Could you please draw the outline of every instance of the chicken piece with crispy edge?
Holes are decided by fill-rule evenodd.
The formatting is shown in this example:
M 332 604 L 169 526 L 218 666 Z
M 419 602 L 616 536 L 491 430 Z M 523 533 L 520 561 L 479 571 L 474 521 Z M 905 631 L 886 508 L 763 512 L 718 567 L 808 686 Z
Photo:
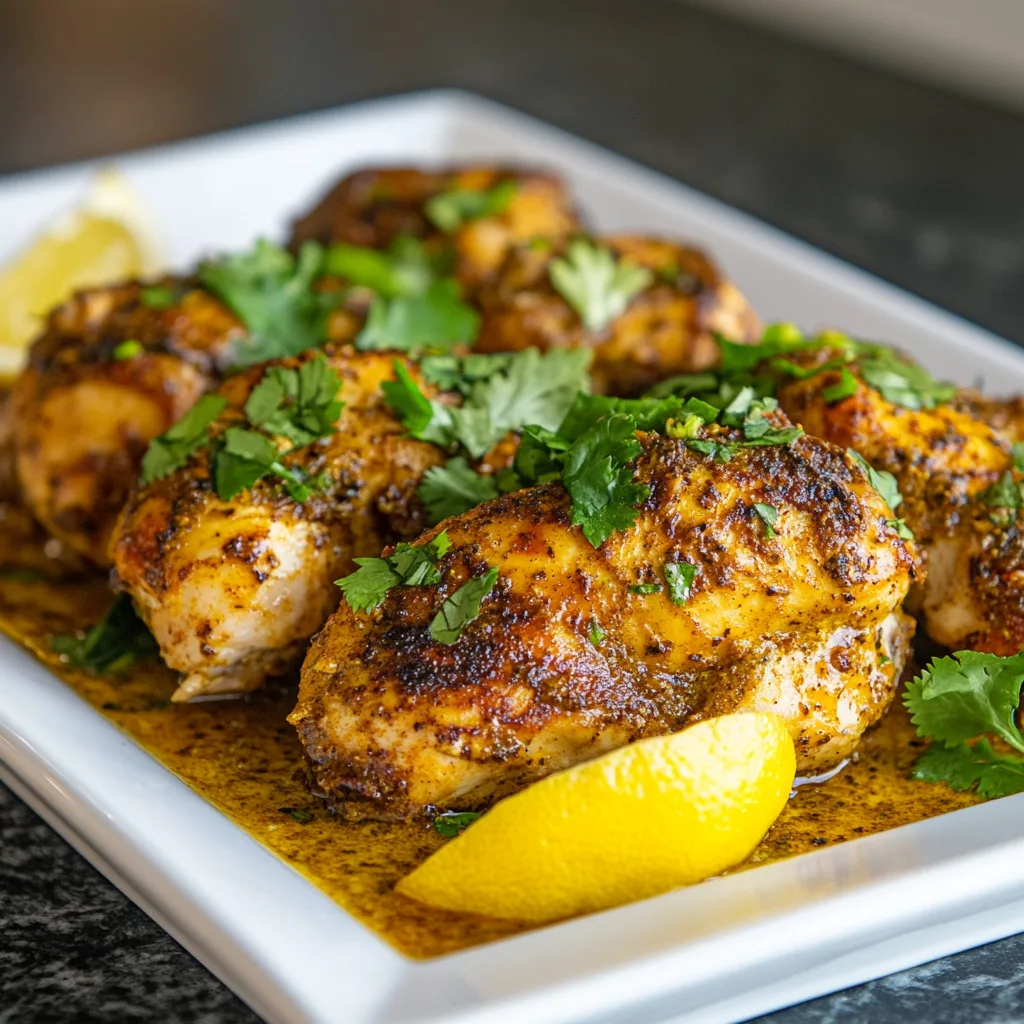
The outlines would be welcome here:
M 543 485 L 490 501 L 430 532 L 421 544 L 445 530 L 452 545 L 439 563 L 439 586 L 394 587 L 375 611 L 357 614 L 344 602 L 312 644 L 303 666 L 298 705 L 290 717 L 304 744 L 312 785 L 346 818 L 400 819 L 436 809 L 478 809 L 550 773 L 646 736 L 669 733 L 703 718 L 730 712 L 773 711 L 785 719 L 796 743 L 801 774 L 833 766 L 854 749 L 863 731 L 886 711 L 908 656 L 913 622 L 899 610 L 916 571 L 915 550 L 886 523 L 893 514 L 848 455 L 822 441 L 804 435 L 790 446 L 747 447 L 723 466 L 670 438 L 640 434 L 644 451 L 636 463 L 636 480 L 652 487 L 634 525 L 594 549 L 571 522 L 570 502 L 560 483 Z M 493 567 L 501 574 L 479 613 L 450 647 L 434 640 L 428 627 L 446 597 Z M 666 586 L 665 565 L 678 562 L 698 567 L 690 593 L 677 604 Z M 752 505 L 769 504 L 779 513 L 773 537 Z
M 290 244 L 293 249 L 310 240 L 326 245 L 337 242 L 383 249 L 400 234 L 424 239 L 432 251 L 444 252 L 450 243 L 455 255 L 455 275 L 471 294 L 498 270 L 510 247 L 540 237 L 559 239 L 581 228 L 566 188 L 556 176 L 522 169 L 482 166 L 425 171 L 411 168 L 368 169 L 343 177 L 313 208 L 294 223 Z M 486 192 L 507 182 L 515 183 L 499 211 L 466 220 L 449 234 L 432 221 L 427 210 L 430 199 L 451 191 Z
M 1008 439 L 955 404 L 940 404 L 930 409 L 912 410 L 893 403 L 863 380 L 855 360 L 844 367 L 857 382 L 854 393 L 838 401 L 827 402 L 821 392 L 841 383 L 843 369 L 832 369 L 780 386 L 777 396 L 785 413 L 811 433 L 858 452 L 875 468 L 893 474 L 904 500 L 897 512 L 911 528 L 926 558 L 927 573 L 909 601 L 932 640 L 954 649 L 972 649 L 1000 655 L 1015 654 L 1024 647 L 1024 532 L 1014 509 L 1001 509 L 989 489 L 1007 473 L 1015 482 L 1024 479 L 1015 469 Z M 826 348 L 787 357 L 805 366 L 820 365 L 836 357 L 838 351 Z
M 955 408 L 985 423 L 1010 442 L 1017 443 L 1024 441 L 1024 396 L 1016 396 L 1001 398 L 987 396 L 972 388 L 965 388 L 958 391 L 952 402 Z
M 32 345 L 27 366 L 12 387 L 11 423 L 16 471 L 24 501 L 43 526 L 67 546 L 102 567 L 109 566 L 108 545 L 114 521 L 123 506 L 149 441 L 176 422 L 217 379 L 244 327 L 224 305 L 185 281 L 167 279 L 155 290 L 161 298 L 156 307 L 145 302 L 146 288 L 138 282 L 80 292 L 52 312 L 43 333 Z
M 183 468 L 136 491 L 119 519 L 112 546 L 116 575 L 157 640 L 165 662 L 184 676 L 173 698 L 180 701 L 206 695 L 251 691 L 268 676 L 286 671 L 300 659 L 308 641 L 335 608 L 339 594 L 332 581 L 354 569 L 353 557 L 378 552 L 384 545 L 420 532 L 426 523 L 415 492 L 427 468 L 442 463 L 444 455 L 436 446 L 409 438 L 381 395 L 381 383 L 394 379 L 394 360 L 391 354 L 357 353 L 348 346 L 329 353 L 329 365 L 342 381 L 337 397 L 345 403 L 333 433 L 283 458 L 284 464 L 312 476 L 326 474 L 326 485 L 299 504 L 269 477 L 230 500 L 221 500 L 210 479 L 209 446 L 198 450 Z M 213 430 L 214 436 L 239 419 L 249 394 L 271 365 L 293 368 L 319 355 L 310 354 L 265 365 L 228 379 L 217 392 L 228 402 Z
M 625 310 L 600 331 L 590 331 L 551 281 L 552 261 L 560 256 L 561 247 L 522 246 L 511 252 L 498 277 L 480 294 L 483 319 L 475 350 L 483 352 L 513 351 L 534 346 L 544 351 L 554 348 L 591 348 L 594 354 L 591 372 L 595 392 L 627 396 L 639 394 L 667 377 L 706 369 L 717 361 L 719 352 L 713 336 L 718 332 L 739 342 L 758 340 L 761 324 L 746 299 L 703 252 L 672 241 L 638 236 L 610 236 L 596 240 L 624 263 L 653 271 L 651 283 L 636 295 Z

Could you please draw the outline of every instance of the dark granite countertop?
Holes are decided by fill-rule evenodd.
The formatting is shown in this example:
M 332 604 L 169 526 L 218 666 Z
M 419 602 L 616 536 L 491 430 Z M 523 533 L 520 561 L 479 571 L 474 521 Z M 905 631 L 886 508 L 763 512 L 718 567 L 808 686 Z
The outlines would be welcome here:
M 667 0 L 628 5 L 610 0 L 490 0 L 381 0 L 342 4 L 228 0 L 156 5 L 124 0 L 37 0 L 33 4 L 0 1 L 0 174 L 139 146 L 378 95 L 438 85 L 461 86 L 508 103 L 608 146 L 727 201 L 1024 344 L 1024 119 L 864 67 Z M 180 1021 L 233 1024 L 257 1018 L 11 794 L 0 786 L 0 1024 L 41 1021 Z M 775 1014 L 773 1023 L 1024 1020 L 1024 938 L 1017 937 Z

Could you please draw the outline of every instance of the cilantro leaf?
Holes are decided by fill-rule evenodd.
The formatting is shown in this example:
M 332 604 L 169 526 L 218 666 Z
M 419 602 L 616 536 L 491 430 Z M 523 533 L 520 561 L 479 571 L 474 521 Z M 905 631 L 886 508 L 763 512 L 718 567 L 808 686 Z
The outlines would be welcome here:
M 629 586 L 629 592 L 636 595 L 645 596 L 661 592 L 663 588 L 659 583 L 653 582 L 645 582 Z
M 993 733 L 1024 754 L 1024 735 L 1017 727 L 1014 716 L 1020 700 L 1021 685 L 1024 680 L 1024 653 L 1005 658 L 973 651 L 958 651 L 953 656 L 935 659 L 921 675 L 908 684 L 904 700 L 919 734 L 951 744 L 958 744 L 985 733 Z
M 632 525 L 638 514 L 638 506 L 649 496 L 650 488 L 633 482 L 634 472 L 631 462 L 641 454 L 642 448 L 635 435 L 636 425 L 631 416 L 615 413 L 600 420 L 580 436 L 571 446 L 565 456 L 563 483 L 572 500 L 572 523 L 581 526 L 586 537 L 594 547 L 599 547 L 609 536 Z
M 483 576 L 469 580 L 447 598 L 429 626 L 430 637 L 436 641 L 446 645 L 452 645 L 457 641 L 463 629 L 479 616 L 481 603 L 494 587 L 499 574 L 497 567 L 493 567 Z
M 404 296 L 418 296 L 424 294 L 437 275 L 437 269 L 419 240 L 408 236 L 396 236 L 386 251 L 344 243 L 334 243 L 325 251 L 321 272 L 345 278 L 351 285 L 368 288 L 386 299 Z
M 600 645 L 605 638 L 606 633 L 596 621 L 591 621 L 588 631 L 588 638 L 591 644 L 596 647 Z
M 271 439 L 257 432 L 237 427 L 230 427 L 225 431 L 223 448 L 215 453 L 213 461 L 215 488 L 219 497 L 227 502 L 244 490 L 252 488 L 254 484 L 270 471 L 271 467 L 278 459 L 279 453 L 277 447 Z
M 437 564 L 452 545 L 446 532 L 442 531 L 431 541 L 423 545 L 398 544 L 393 554 L 385 558 L 356 558 L 357 570 L 336 582 L 343 593 L 347 602 L 354 611 L 370 612 L 384 602 L 390 588 L 400 585 L 410 586 L 435 585 L 442 579 Z
M 840 369 L 841 377 L 839 382 L 823 389 L 820 393 L 822 398 L 826 403 L 833 404 L 856 394 L 858 387 L 857 380 L 846 366 Z
M 953 398 L 956 390 L 954 385 L 935 380 L 922 366 L 904 361 L 893 352 L 881 346 L 873 346 L 876 355 L 859 359 L 859 370 L 865 382 L 878 391 L 888 401 L 911 410 L 930 409 Z
M 1020 472 L 1024 472 L 1024 442 L 1016 442 L 1011 445 L 1011 452 L 1014 464 L 1014 468 Z
M 767 539 L 774 539 L 776 535 L 775 527 L 778 523 L 779 513 L 775 507 L 766 504 L 755 502 L 753 505 L 753 509 L 762 521 L 764 529 L 764 534 Z
M 1024 486 L 1016 483 L 1012 474 L 1008 471 L 1001 476 L 997 482 L 991 485 L 978 495 L 978 499 L 983 503 L 991 507 L 1004 508 L 1015 510 L 1021 508 L 1024 503 Z
M 116 362 L 126 361 L 132 359 L 141 354 L 145 351 L 142 343 L 135 339 L 128 339 L 116 345 L 112 352 L 112 359 Z
M 665 563 L 664 572 L 671 600 L 677 605 L 684 605 L 691 595 L 693 584 L 700 570 L 698 566 L 685 561 Z
M 414 437 L 448 449 L 453 444 L 451 410 L 438 400 L 428 400 L 402 362 L 396 358 L 393 365 L 396 381 L 386 381 L 381 384 L 381 391 L 389 405 L 396 411 L 403 426 Z
M 245 414 L 251 424 L 271 434 L 284 436 L 297 446 L 304 446 L 319 438 L 330 435 L 344 404 L 336 397 L 341 386 L 341 380 L 321 353 L 294 369 L 272 366 L 252 391 L 244 407 Z
M 499 487 L 495 477 L 477 474 L 461 456 L 450 459 L 444 466 L 434 466 L 427 470 L 417 492 L 426 509 L 431 524 L 435 524 L 446 518 L 464 513 L 484 502 L 499 496 Z
M 443 837 L 448 839 L 455 838 L 471 824 L 482 816 L 482 812 L 461 812 L 447 811 L 435 815 L 432 822 L 434 830 Z
M 54 635 L 51 639 L 51 649 L 62 656 L 72 667 L 97 674 L 118 673 L 140 659 L 156 656 L 160 652 L 157 643 L 137 613 L 128 594 L 120 594 L 98 623 L 81 635 Z
M 854 462 L 861 468 L 870 484 L 884 500 L 891 510 L 895 511 L 902 502 L 902 496 L 899 491 L 895 477 L 886 471 L 875 470 L 859 453 L 852 449 L 847 449 L 847 453 Z
M 612 251 L 585 239 L 576 239 L 569 243 L 564 257 L 553 259 L 548 274 L 552 284 L 579 316 L 587 330 L 598 333 L 625 311 L 634 296 L 649 286 L 655 279 L 651 270 L 616 259 Z
M 515 353 L 500 354 L 482 353 L 471 353 L 462 357 L 450 354 L 424 356 L 419 365 L 425 379 L 430 383 L 445 391 L 458 391 L 465 396 L 469 394 L 474 384 L 480 381 L 484 381 L 506 370 L 510 362 L 517 357 Z
M 388 299 L 377 296 L 371 305 L 365 326 L 355 340 L 355 347 L 362 350 L 382 350 L 417 351 L 427 349 L 447 349 L 471 343 L 475 339 L 481 318 L 474 309 L 461 301 L 459 284 L 455 281 L 446 279 L 433 281 L 422 294 Z
M 145 485 L 164 477 L 185 465 L 192 454 L 209 441 L 209 429 L 226 406 L 226 399 L 216 395 L 203 395 L 194 407 L 163 434 L 152 440 L 142 460 L 140 482 Z
M 917 761 L 910 776 L 916 780 L 933 783 L 944 782 L 959 792 L 976 789 L 978 795 L 986 799 L 1024 792 L 1024 759 L 994 753 L 988 741 L 981 739 L 972 745 L 962 744 L 950 746 L 938 741 L 932 742 L 927 750 Z
M 250 252 L 229 255 L 218 261 L 208 261 L 200 265 L 198 275 L 203 285 L 226 304 L 243 322 L 249 334 L 248 338 L 237 346 L 234 354 L 236 365 L 243 366 L 294 355 L 322 344 L 327 313 L 338 300 L 338 295 L 324 295 L 313 290 L 313 283 L 320 272 L 324 252 L 315 242 L 304 243 L 297 260 L 291 253 L 261 238 Z
M 506 209 L 518 190 L 518 185 L 514 180 L 508 179 L 500 182 L 491 188 L 482 190 L 450 189 L 431 197 L 424 206 L 424 211 L 429 220 L 440 230 L 450 234 L 460 229 L 467 221 L 500 214 Z
M 141 289 L 139 295 L 139 302 L 148 308 L 156 310 L 163 310 L 173 307 L 178 301 L 178 294 L 176 289 L 168 286 L 148 286 Z

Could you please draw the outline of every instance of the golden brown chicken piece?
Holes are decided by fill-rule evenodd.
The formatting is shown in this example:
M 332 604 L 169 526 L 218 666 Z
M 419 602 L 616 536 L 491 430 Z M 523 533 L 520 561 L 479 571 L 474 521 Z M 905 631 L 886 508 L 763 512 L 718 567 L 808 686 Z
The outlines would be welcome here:
M 964 388 L 959 390 L 952 404 L 959 410 L 986 424 L 1002 436 L 1012 442 L 1024 441 L 1024 396 L 1016 396 L 1008 398 L 993 398 L 982 394 L 976 390 Z
M 325 245 L 336 242 L 384 249 L 400 234 L 425 239 L 434 251 L 454 250 L 456 276 L 470 293 L 496 272 L 510 247 L 540 236 L 557 239 L 581 228 L 562 181 L 551 175 L 499 167 L 470 167 L 429 172 L 410 168 L 369 169 L 343 177 L 315 207 L 295 222 L 290 244 L 294 249 L 310 239 Z M 498 211 L 465 219 L 457 226 L 441 227 L 431 215 L 430 200 L 452 191 L 485 194 L 498 187 L 507 188 L 507 199 L 497 201 Z
M 28 366 L 16 381 L 12 393 L 12 428 L 16 469 L 24 501 L 47 530 L 77 552 L 101 566 L 109 565 L 108 546 L 111 529 L 138 472 L 139 462 L 151 438 L 164 432 L 213 384 L 234 343 L 244 333 L 239 322 L 224 306 L 186 281 L 166 280 L 153 290 L 136 283 L 82 292 L 52 312 L 43 335 L 31 347 Z M 157 294 L 155 307 L 144 299 Z
M 1002 507 L 991 488 L 1006 475 L 1012 493 L 1021 475 L 1015 471 L 1008 441 L 985 423 L 951 404 L 916 410 L 888 401 L 881 392 L 865 383 L 858 360 L 845 365 L 856 382 L 856 392 L 840 400 L 826 401 L 821 392 L 841 384 L 843 369 L 836 368 L 781 386 L 777 394 L 783 410 L 810 433 L 859 452 L 873 467 L 893 474 L 904 501 L 896 511 L 913 531 L 927 558 L 927 576 L 911 601 L 929 635 L 939 643 L 955 649 L 968 648 L 1003 655 L 1016 653 L 1024 647 L 1024 536 L 1017 522 L 1015 509 Z M 805 366 L 820 365 L 839 354 L 828 348 L 789 357 L 794 362 Z
M 636 479 L 653 487 L 633 526 L 594 549 L 571 520 L 569 501 L 561 484 L 548 484 L 498 498 L 441 525 L 452 544 L 440 562 L 440 585 L 394 587 L 375 611 L 357 614 L 344 602 L 311 646 L 303 668 L 298 705 L 290 718 L 305 745 L 312 783 L 348 818 L 398 819 L 436 808 L 479 808 L 552 772 L 646 736 L 677 730 L 704 717 L 745 710 L 771 710 L 786 719 L 797 745 L 799 772 L 815 772 L 849 755 L 864 730 L 886 710 L 907 657 L 912 623 L 899 609 L 915 574 L 915 552 L 887 523 L 892 513 L 850 458 L 827 443 L 805 436 L 790 446 L 746 448 L 724 466 L 670 438 L 640 434 L 644 451 L 636 463 Z M 496 567 L 500 576 L 475 617 L 450 646 L 432 639 L 428 626 L 453 591 Z M 698 569 L 690 591 L 678 604 L 669 596 L 665 566 L 685 562 Z M 771 504 L 780 514 L 772 538 L 752 505 Z
M 652 282 L 633 298 L 626 309 L 601 330 L 591 331 L 551 282 L 551 262 L 562 255 L 559 247 L 522 245 L 511 253 L 497 278 L 481 295 L 483 318 L 476 350 L 484 352 L 514 351 L 526 348 L 591 348 L 594 354 L 591 372 L 595 392 L 626 396 L 639 394 L 667 377 L 706 369 L 717 361 L 716 331 L 738 341 L 756 341 L 760 335 L 759 320 L 743 295 L 725 278 L 704 252 L 663 239 L 634 236 L 613 236 L 600 239 L 598 244 L 611 250 L 622 264 L 650 269 Z
M 353 569 L 352 557 L 379 551 L 386 543 L 418 534 L 426 521 L 414 492 L 427 468 L 443 461 L 443 453 L 434 446 L 408 438 L 380 393 L 381 382 L 394 379 L 393 356 L 342 348 L 330 354 L 328 362 L 341 381 L 338 397 L 345 403 L 332 435 L 286 455 L 284 464 L 310 478 L 327 474 L 321 488 L 300 504 L 269 476 L 230 500 L 220 499 L 210 478 L 210 448 L 200 448 L 183 468 L 136 491 L 119 520 L 111 548 L 117 575 L 157 640 L 165 663 L 184 675 L 174 700 L 255 689 L 269 675 L 288 670 L 301 656 L 309 637 L 322 625 L 339 600 L 333 580 Z M 228 379 L 216 393 L 228 402 L 213 430 L 214 437 L 239 421 L 247 398 L 272 365 L 293 369 L 319 355 L 311 352 L 297 358 L 264 365 Z

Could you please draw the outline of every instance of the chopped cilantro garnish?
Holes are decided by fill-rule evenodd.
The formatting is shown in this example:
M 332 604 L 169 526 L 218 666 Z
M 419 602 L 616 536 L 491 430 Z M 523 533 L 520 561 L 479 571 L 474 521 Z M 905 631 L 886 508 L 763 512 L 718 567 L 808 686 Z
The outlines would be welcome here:
M 766 504 L 756 502 L 752 505 L 754 510 L 762 522 L 764 534 L 767 539 L 774 539 L 776 536 L 775 528 L 778 522 L 779 516 L 778 510 L 773 506 Z
M 113 361 L 118 362 L 130 360 L 143 353 L 144 349 L 143 345 L 137 339 L 130 339 L 122 342 L 115 346 L 112 353 Z
M 859 453 L 852 449 L 847 449 L 847 453 L 854 462 L 861 468 L 870 484 L 894 512 L 902 502 L 902 496 L 899 491 L 895 477 L 886 471 L 875 470 Z
M 427 216 L 438 229 L 449 234 L 459 230 L 467 221 L 500 214 L 506 209 L 518 190 L 518 185 L 514 180 L 508 179 L 500 182 L 491 188 L 482 190 L 450 189 L 431 197 L 426 203 L 424 209 Z
M 893 529 L 902 540 L 910 540 L 914 539 L 914 534 L 903 518 L 894 518 L 886 520 L 886 525 Z
M 249 336 L 235 348 L 234 356 L 237 366 L 247 366 L 273 359 L 295 355 L 309 348 L 318 347 L 323 341 L 327 313 L 337 302 L 339 296 L 319 293 L 313 289 L 314 281 L 321 271 L 324 251 L 315 243 L 308 242 L 303 245 L 298 257 L 264 239 L 259 239 L 250 252 L 229 255 L 220 260 L 200 264 L 199 277 L 205 287 L 224 302 L 244 322 Z
M 54 635 L 51 640 L 51 649 L 62 656 L 72 667 L 98 674 L 118 673 L 138 660 L 157 655 L 159 650 L 155 640 L 136 612 L 130 598 L 125 593 L 118 596 L 100 621 L 90 629 L 79 635 Z
M 596 647 L 600 645 L 604 639 L 606 635 L 605 631 L 601 627 L 595 620 L 592 620 L 588 630 L 588 638 L 591 644 Z
M 437 276 L 437 268 L 418 239 L 407 236 L 398 236 L 385 251 L 339 242 L 330 246 L 324 254 L 321 272 L 345 278 L 351 285 L 368 288 L 384 298 L 422 295 Z
M 393 554 L 387 557 L 359 558 L 354 559 L 358 569 L 349 575 L 336 581 L 350 607 L 356 611 L 372 611 L 384 601 L 390 588 L 398 585 L 411 586 L 436 585 L 442 579 L 437 564 L 451 546 L 447 533 L 443 530 L 431 541 L 422 545 L 398 544 Z
M 448 839 L 455 838 L 470 825 L 482 816 L 482 812 L 460 812 L 448 811 L 437 814 L 433 819 L 432 824 L 435 831 L 443 837 Z
M 451 459 L 443 466 L 436 466 L 428 469 L 418 490 L 418 494 L 425 507 L 431 524 L 437 523 L 446 518 L 464 513 L 484 502 L 499 496 L 500 492 L 497 477 L 480 474 L 471 468 L 464 458 L 460 456 Z
M 215 395 L 205 395 L 200 398 L 195 406 L 162 435 L 152 440 L 142 460 L 140 482 L 144 485 L 166 476 L 185 465 L 191 455 L 209 442 L 209 428 L 218 417 L 226 405 L 226 399 Z
M 976 787 L 979 794 L 985 798 L 1023 791 L 1024 787 L 1024 758 L 995 753 L 983 735 L 995 735 L 1015 750 L 1024 755 L 1024 735 L 1016 724 L 1016 716 L 1024 673 L 1024 653 L 1006 657 L 971 651 L 959 651 L 952 656 L 935 659 L 907 688 L 903 698 L 919 735 L 934 741 L 914 768 L 914 777 L 929 782 L 944 781 L 960 791 Z
M 140 289 L 139 300 L 142 305 L 155 310 L 164 310 L 172 307 L 178 302 L 178 295 L 176 289 L 165 286 L 151 286 Z
M 481 603 L 494 587 L 499 575 L 498 567 L 493 567 L 483 576 L 469 580 L 447 598 L 429 626 L 430 636 L 436 641 L 446 645 L 452 645 L 457 641 L 463 629 L 479 616 Z
M 252 391 L 245 405 L 246 416 L 252 425 L 274 435 L 284 436 L 297 446 L 302 446 L 331 433 L 342 409 L 342 402 L 336 398 L 342 382 L 325 357 L 319 356 L 303 363 L 297 370 L 276 366 L 270 368 Z
M 981 492 L 978 496 L 978 500 L 991 507 L 1015 510 L 1020 509 L 1024 500 L 1024 491 L 1021 484 L 1016 483 L 1012 474 L 1008 471 L 1003 473 L 997 481 Z
M 652 594 L 661 592 L 663 588 L 658 582 L 645 582 L 644 583 L 634 584 L 629 587 L 629 592 L 636 595 L 645 596 Z
M 265 476 L 273 474 L 279 478 L 291 497 L 298 502 L 306 501 L 312 492 L 303 475 L 296 470 L 285 466 L 280 461 L 281 453 L 272 439 L 261 433 L 237 427 L 230 427 L 224 432 L 222 445 L 218 446 L 213 456 L 213 467 L 216 492 L 221 499 L 227 501 L 232 499 L 244 490 L 248 489 Z
M 651 270 L 616 259 L 612 251 L 585 239 L 578 238 L 569 243 L 564 257 L 553 259 L 549 272 L 551 283 L 579 316 L 586 328 L 593 332 L 601 331 L 625 311 L 632 298 L 651 284 L 655 277 Z
M 363 350 L 378 350 L 419 351 L 433 349 L 447 349 L 471 343 L 475 339 L 480 320 L 479 314 L 461 300 L 459 285 L 455 280 L 434 280 L 422 294 L 388 299 L 377 296 L 371 305 L 365 326 L 355 340 L 356 348 Z
M 904 361 L 888 350 L 876 345 L 877 355 L 859 358 L 859 370 L 865 382 L 876 390 L 889 402 L 913 410 L 930 409 L 953 398 L 956 389 L 954 385 L 935 380 L 926 370 L 916 364 Z
M 841 377 L 839 382 L 822 389 L 821 396 L 824 401 L 830 404 L 836 403 L 857 393 L 857 380 L 846 366 L 840 369 Z
M 693 584 L 699 572 L 699 567 L 693 564 L 685 562 L 670 562 L 665 564 L 664 572 L 671 600 L 678 605 L 684 605 L 691 595 Z
M 1024 472 L 1024 442 L 1016 442 L 1011 445 L 1011 452 L 1014 464 L 1014 468 L 1020 472 Z

